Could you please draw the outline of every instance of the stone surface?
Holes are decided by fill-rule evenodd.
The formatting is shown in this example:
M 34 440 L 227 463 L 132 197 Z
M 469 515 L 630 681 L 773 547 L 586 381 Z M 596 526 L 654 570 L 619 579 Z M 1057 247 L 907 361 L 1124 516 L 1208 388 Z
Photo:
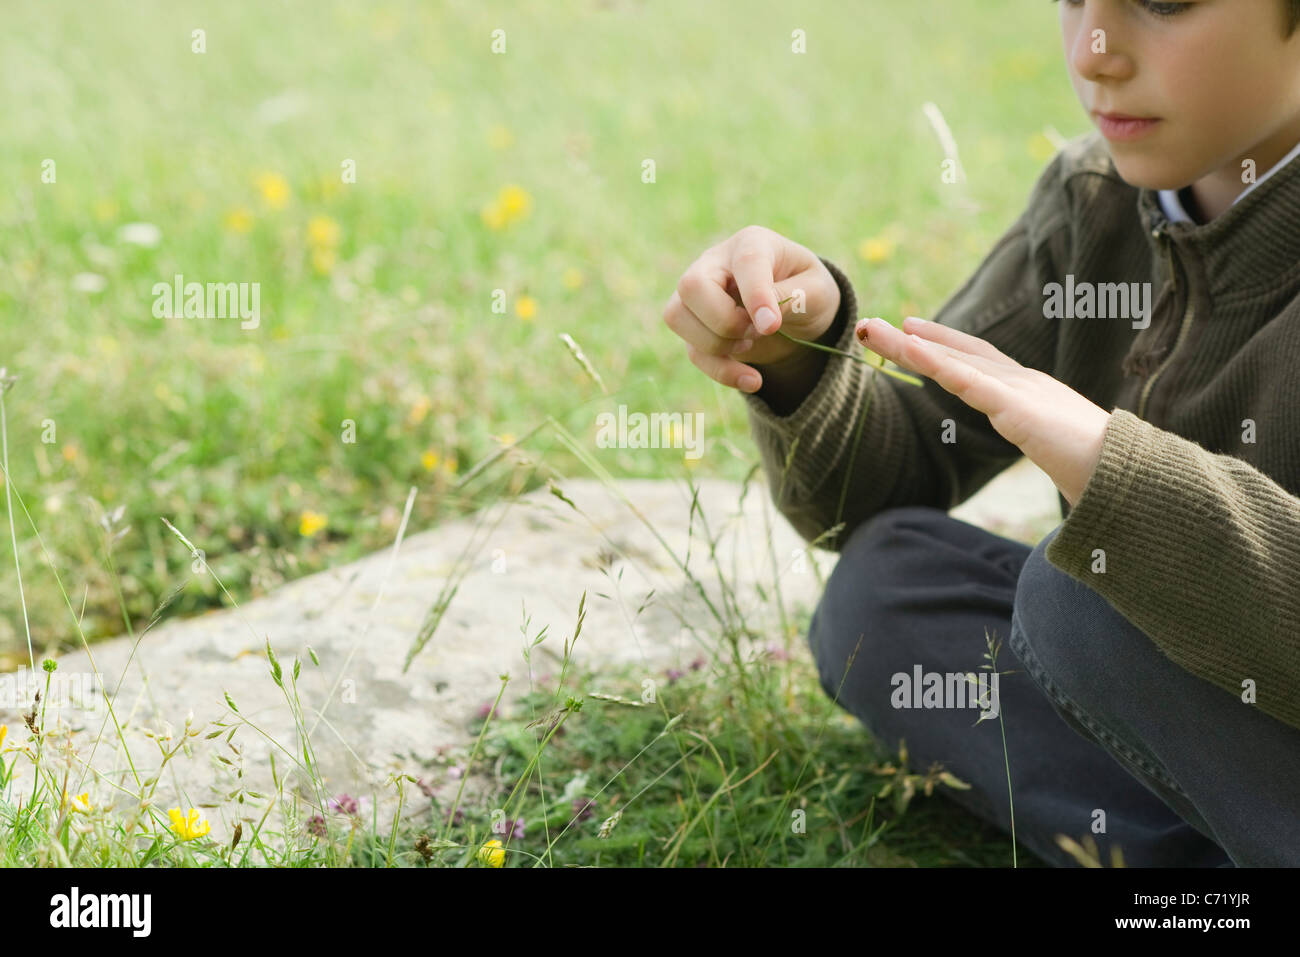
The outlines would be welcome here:
M 529 688 L 522 623 L 531 641 L 546 627 L 548 636 L 532 653 L 532 670 L 551 689 L 586 590 L 585 620 L 571 657 L 578 665 L 632 663 L 653 679 L 706 653 L 721 630 L 672 555 L 688 567 L 717 609 L 724 609 L 719 567 L 751 628 L 777 637 L 780 621 L 754 585 L 773 583 L 774 559 L 788 610 L 809 609 L 821 591 L 815 569 L 830 569 L 834 555 L 807 556 L 802 541 L 771 505 L 764 487 L 751 483 L 742 503 L 736 483 L 704 479 L 693 523 L 686 482 L 628 481 L 620 484 L 624 502 L 594 480 L 567 480 L 557 485 L 576 510 L 545 488 L 428 531 L 407 535 L 402 544 L 343 567 L 306 577 L 236 608 L 157 625 L 134 647 L 126 637 L 93 645 L 94 668 L 83 651 L 59 659 L 59 687 L 80 688 L 79 675 L 103 674 L 141 779 L 158 766 L 159 748 L 142 735 L 145 730 L 181 732 L 189 710 L 197 728 L 229 716 L 225 693 L 260 733 L 244 726 L 234 740 L 243 746 L 243 785 L 264 794 L 273 792 L 269 758 L 274 752 L 281 776 L 291 767 L 297 750 L 293 711 L 271 677 L 265 649 L 268 636 L 287 681 L 296 657 L 302 664 L 297 696 L 329 795 L 371 793 L 393 768 L 428 776 L 415 759 L 469 744 L 478 707 L 496 697 L 502 673 L 510 673 L 506 702 Z M 97 804 L 113 798 L 112 782 L 138 793 L 101 695 L 91 696 L 92 710 L 59 705 L 62 695 L 52 694 L 48 717 L 60 714 L 74 727 L 78 753 L 89 757 L 91 740 L 104 729 L 90 764 L 103 778 L 73 776 L 73 794 L 89 788 Z M 239 758 L 222 741 L 192 737 L 193 758 L 180 754 L 167 765 L 154 802 L 162 807 L 216 804 L 236 786 L 233 770 L 213 757 Z M 405 673 L 402 664 L 444 585 L 460 580 L 439 627 Z M 4 709 L 0 721 L 11 728 L 10 746 L 26 737 L 18 710 Z M 212 809 L 213 838 L 223 841 L 234 823 Z M 765 548 L 769 521 L 775 546 Z M 602 552 L 618 556 L 603 565 Z M 707 538 L 718 544 L 711 558 Z
M 573 636 L 580 598 L 586 590 L 586 615 L 572 657 L 579 666 L 631 664 L 653 679 L 709 653 L 722 629 L 680 566 L 686 564 L 717 610 L 733 621 L 720 581 L 720 568 L 757 646 L 781 640 L 781 619 L 771 598 L 777 577 L 790 624 L 813 609 L 836 555 L 812 552 L 773 507 L 761 476 L 746 489 L 726 481 L 702 479 L 695 512 L 686 482 L 636 480 L 619 483 L 622 499 L 594 480 L 562 480 L 557 485 L 577 510 L 545 488 L 458 521 L 405 537 L 401 544 L 348 565 L 304 578 L 238 608 L 157 625 L 137 643 L 125 637 L 93 645 L 94 667 L 82 651 L 59 659 L 60 688 L 77 687 L 77 676 L 103 675 L 137 771 L 133 775 L 98 692 L 80 709 L 51 694 L 47 722 L 57 714 L 73 728 L 78 758 L 72 765 L 72 794 L 90 789 L 94 803 L 130 808 L 140 780 L 157 773 L 159 749 L 144 733 L 150 730 L 182 735 L 188 711 L 205 733 L 233 718 L 225 701 L 227 692 L 247 723 L 235 735 L 243 760 L 220 739 L 191 738 L 191 756 L 181 752 L 166 767 L 153 801 L 158 807 L 220 805 L 206 810 L 215 840 L 226 841 L 236 819 L 224 797 L 237 786 L 273 794 L 270 756 L 283 778 L 298 751 L 293 709 L 272 679 L 265 649 L 268 637 L 287 681 L 297 659 L 302 665 L 296 691 L 327 795 L 377 793 L 386 815 L 395 792 L 383 782 L 393 769 L 436 780 L 441 798 L 455 792 L 446 769 L 422 766 L 442 748 L 453 751 L 472 744 L 477 709 L 494 699 L 507 672 L 507 703 L 529 688 L 522 624 L 531 642 L 545 626 L 548 637 L 532 651 L 532 675 L 553 690 L 566 640 Z M 1029 542 L 1059 520 L 1054 489 L 1041 471 L 1022 461 L 952 514 Z M 404 660 L 442 588 L 460 582 L 438 628 L 404 673 Z M 18 709 L 0 707 L 12 747 L 27 738 Z M 266 803 L 250 797 L 239 813 L 247 835 Z M 19 758 L 17 780 L 30 782 L 31 765 Z M 408 784 L 408 805 L 423 796 Z

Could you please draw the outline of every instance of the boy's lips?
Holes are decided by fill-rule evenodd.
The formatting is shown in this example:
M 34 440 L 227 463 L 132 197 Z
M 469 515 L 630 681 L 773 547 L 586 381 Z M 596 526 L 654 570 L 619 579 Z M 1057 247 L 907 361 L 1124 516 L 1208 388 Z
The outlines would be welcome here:
M 1159 119 L 1159 117 L 1146 116 L 1110 111 L 1092 110 L 1092 115 L 1118 121 L 1129 120 L 1152 120 Z
M 1160 121 L 1160 117 L 1143 117 L 1120 113 L 1111 113 L 1093 110 L 1092 114 L 1104 136 L 1112 140 L 1129 140 L 1138 138 L 1146 134 Z

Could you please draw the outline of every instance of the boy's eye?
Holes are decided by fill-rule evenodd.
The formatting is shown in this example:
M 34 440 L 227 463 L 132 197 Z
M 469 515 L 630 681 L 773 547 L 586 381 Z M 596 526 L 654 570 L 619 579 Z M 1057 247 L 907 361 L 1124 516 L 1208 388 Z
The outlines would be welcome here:
M 1155 15 L 1164 17 L 1177 15 L 1189 8 L 1193 4 L 1182 2 L 1152 2 L 1152 0 L 1142 0 L 1141 5 Z
M 1159 17 L 1172 17 L 1184 12 L 1194 4 L 1183 2 L 1156 2 L 1156 0 L 1134 0 L 1141 6 L 1149 12 Z M 1084 0 L 1066 0 L 1068 6 L 1081 6 Z M 1052 2 L 1059 2 L 1059 0 L 1052 0 Z

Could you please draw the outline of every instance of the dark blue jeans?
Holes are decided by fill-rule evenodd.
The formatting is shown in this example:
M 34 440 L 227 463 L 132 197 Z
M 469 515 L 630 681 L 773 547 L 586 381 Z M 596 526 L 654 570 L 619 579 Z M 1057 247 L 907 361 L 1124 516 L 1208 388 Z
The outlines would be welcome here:
M 1041 858 L 1060 867 L 1076 863 L 1054 840 L 1060 833 L 1080 843 L 1091 835 L 1106 866 L 1116 845 L 1128 867 L 1300 866 L 1300 732 L 1177 666 L 1099 594 L 1052 566 L 1043 554 L 1056 529 L 1033 549 L 928 507 L 886 510 L 852 530 L 816 610 L 808 637 L 823 687 L 893 753 L 905 738 L 911 770 L 923 772 L 935 760 L 972 787 L 967 792 L 940 786 L 937 791 L 1010 833 L 1006 767 L 1009 762 L 1017 839 Z M 916 673 L 981 673 L 986 633 L 1003 640 L 997 667 L 999 701 L 1007 759 L 998 720 L 977 721 L 980 711 L 949 697 L 942 707 L 918 707 L 921 691 L 907 688 Z

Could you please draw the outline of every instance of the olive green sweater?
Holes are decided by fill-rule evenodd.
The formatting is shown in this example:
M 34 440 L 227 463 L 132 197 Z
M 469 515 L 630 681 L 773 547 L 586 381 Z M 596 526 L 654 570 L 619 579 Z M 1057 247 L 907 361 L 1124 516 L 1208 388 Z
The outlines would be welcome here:
M 1129 185 L 1119 176 L 1099 133 L 1072 139 L 1040 175 L 1024 212 L 932 319 L 985 339 L 1022 365 L 1042 370 L 1111 412 L 1097 467 L 1073 509 L 1060 497 L 1063 522 L 1045 554 L 1051 563 L 1100 593 L 1175 663 L 1237 697 L 1253 686 L 1258 709 L 1300 729 L 1300 163 L 1288 163 L 1210 223 L 1169 222 L 1154 191 Z M 775 505 L 809 541 L 842 520 L 846 528 L 822 543 L 837 552 L 853 527 L 884 509 L 909 505 L 956 507 L 1022 455 L 983 416 L 927 378 L 922 389 L 890 378 L 860 363 L 832 354 L 811 391 L 786 415 L 777 414 L 762 393 L 743 396 Z M 841 308 L 823 341 L 865 355 L 852 330 L 859 311 L 851 284 L 842 271 L 824 259 L 842 290 Z M 1122 311 L 1114 288 L 1101 283 L 1151 283 L 1149 321 L 1095 315 Z M 1062 316 L 1052 283 L 1073 291 L 1075 307 Z M 1099 291 L 1091 312 L 1079 291 L 1086 282 Z M 853 443 L 864 402 L 868 405 L 859 445 Z

